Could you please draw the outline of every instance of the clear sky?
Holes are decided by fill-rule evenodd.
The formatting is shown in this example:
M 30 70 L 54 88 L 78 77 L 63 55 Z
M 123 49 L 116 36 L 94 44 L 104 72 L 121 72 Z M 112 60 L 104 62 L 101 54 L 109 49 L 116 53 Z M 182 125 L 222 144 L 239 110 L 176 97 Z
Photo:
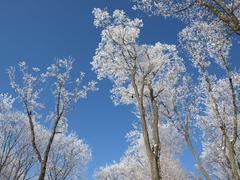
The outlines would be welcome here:
M 0 0 L 0 86 L 0 92 L 12 92 L 6 72 L 6 68 L 11 65 L 15 65 L 20 61 L 25 60 L 30 66 L 45 67 L 53 63 L 55 58 L 69 57 L 70 56 L 75 59 L 74 74 L 81 70 L 85 72 L 88 80 L 95 80 L 96 76 L 91 70 L 91 61 L 100 39 L 100 31 L 93 26 L 93 17 L 91 13 L 94 7 L 98 7 L 103 8 L 107 7 L 111 12 L 115 9 L 123 9 L 132 18 L 137 17 L 142 18 L 144 23 L 140 36 L 140 42 L 145 43 L 152 44 L 158 41 L 172 44 L 177 42 L 177 34 L 184 26 L 177 21 L 169 19 L 168 20 L 158 17 L 148 17 L 144 14 L 131 10 L 132 5 L 130 0 L 29 0 Z M 86 100 L 82 100 L 79 104 L 75 106 L 69 117 L 69 126 L 70 130 L 76 131 L 80 138 L 84 139 L 90 146 L 92 150 L 93 158 L 89 165 L 88 174 L 88 179 L 92 179 L 94 169 L 107 163 L 109 164 L 114 160 L 118 160 L 122 156 L 128 145 L 125 139 L 125 135 L 132 128 L 131 124 L 138 119 L 131 113 L 130 108 L 125 106 L 114 106 L 110 99 L 110 91 L 111 84 L 106 80 L 98 83 L 99 91 L 91 94 Z M 192 156 L 185 154 L 182 159 L 182 163 L 186 169 L 193 169 Z

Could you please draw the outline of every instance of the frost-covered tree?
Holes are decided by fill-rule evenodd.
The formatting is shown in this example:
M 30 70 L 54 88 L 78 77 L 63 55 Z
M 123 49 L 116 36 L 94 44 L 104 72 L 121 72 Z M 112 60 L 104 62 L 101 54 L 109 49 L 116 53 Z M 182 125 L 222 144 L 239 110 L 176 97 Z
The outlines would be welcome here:
M 76 135 L 75 134 L 71 134 L 67 135 L 60 134 L 58 135 L 57 135 L 53 143 L 53 146 L 50 152 L 49 157 L 49 161 L 47 169 L 47 179 L 52 180 L 58 179 L 59 180 L 65 180 L 69 179 L 74 180 L 84 179 L 85 171 L 88 163 L 91 158 L 91 153 L 88 146 L 82 140 L 78 139 Z
M 184 48 L 189 55 L 194 65 L 198 70 L 199 74 L 199 90 L 201 99 L 200 101 L 202 108 L 198 117 L 198 122 L 204 134 L 204 156 L 206 160 L 206 152 L 218 152 L 218 157 L 224 157 L 225 160 L 219 158 L 219 168 L 225 164 L 225 169 L 229 170 L 231 179 L 239 180 L 240 178 L 239 173 L 240 169 L 237 150 L 239 145 L 239 89 L 239 72 L 233 70 L 234 65 L 229 63 L 229 54 L 231 43 L 226 34 L 222 33 L 216 35 L 221 38 L 217 42 L 215 36 L 208 36 L 200 30 L 198 25 L 186 28 L 180 33 L 180 40 L 184 46 Z M 208 33 L 212 31 L 210 27 L 206 24 L 202 24 L 202 29 L 207 29 Z M 213 69 L 214 66 L 221 70 L 221 75 L 218 75 Z M 216 144 L 215 149 L 209 144 Z M 222 142 L 221 149 L 220 146 L 220 142 Z M 207 149 L 209 146 L 210 150 Z M 226 162 L 222 164 L 223 161 Z
M 202 161 L 193 144 L 193 140 L 199 139 L 196 132 L 200 130 L 196 123 L 197 122 L 196 117 L 198 115 L 200 108 L 199 95 L 198 90 L 199 92 L 199 87 L 192 84 L 192 80 L 188 77 L 184 76 L 180 82 L 170 91 L 167 92 L 161 95 L 168 98 L 163 98 L 159 101 L 160 107 L 160 114 L 165 117 L 166 121 L 172 124 L 185 141 L 196 162 L 198 168 L 201 173 L 206 179 L 211 179 L 205 167 L 204 166 Z
M 19 180 L 36 179 L 40 174 L 38 161 L 31 144 L 31 137 L 30 128 L 27 119 L 29 118 L 24 113 L 18 112 L 14 112 L 12 109 L 13 98 L 4 94 L 0 94 L 1 103 L 0 104 L 0 178 L 4 180 Z M 74 134 L 61 133 L 56 135 L 49 153 L 48 162 L 46 170 L 46 179 L 52 180 L 59 179 L 59 180 L 70 179 L 83 179 L 84 172 L 91 157 L 91 153 L 88 146 Z M 36 131 L 35 138 L 36 136 L 36 143 L 40 151 L 44 150 L 51 134 L 51 132 L 36 122 L 34 127 Z
M 134 130 L 127 134 L 127 138 L 130 144 L 127 150 L 124 155 L 121 159 L 120 162 L 111 164 L 104 167 L 99 168 L 95 173 L 95 178 L 98 180 L 130 180 L 134 179 L 141 180 L 151 179 L 151 175 L 150 168 L 148 162 L 142 134 L 139 130 Z M 162 146 L 161 161 L 160 161 L 162 169 L 162 179 L 166 180 L 170 179 L 177 180 L 183 180 L 187 178 L 187 176 L 184 172 L 179 162 L 175 160 L 177 155 L 181 154 L 182 146 L 182 140 L 179 136 L 177 131 L 170 125 L 163 125 L 159 126 L 161 134 L 161 142 L 165 145 Z
M 7 180 L 25 180 L 31 177 L 30 169 L 34 166 L 35 161 L 33 152 L 30 144 L 28 140 L 28 135 L 26 126 L 26 122 L 23 121 L 24 117 L 22 113 L 16 112 L 12 112 L 12 103 L 15 101 L 12 97 L 5 94 L 0 94 L 0 179 Z
M 218 26 L 212 26 L 213 29 L 217 31 L 221 31 L 224 29 L 230 33 L 234 33 L 240 35 L 240 0 L 225 0 L 227 1 L 219 0 L 167 0 L 169 1 L 163 0 L 130 0 L 135 3 L 134 9 L 140 9 L 151 14 L 157 15 L 161 15 L 166 17 L 171 16 L 176 17 L 186 22 L 186 21 L 191 23 L 193 22 L 197 22 L 199 23 L 203 21 L 209 24 L 218 24 Z M 221 26 L 221 29 L 218 27 Z
M 197 124 L 203 132 L 203 151 L 202 156 L 209 173 L 218 178 L 233 179 L 239 180 L 240 168 L 238 151 L 239 147 L 239 72 L 235 71 L 235 65 L 229 63 L 229 52 L 232 45 L 232 40 L 233 34 L 239 35 L 240 25 L 240 1 L 200 0 L 189 0 L 179 1 L 171 0 L 167 1 L 161 0 L 132 0 L 136 3 L 134 7 L 156 15 L 171 16 L 179 18 L 188 24 L 186 28 L 180 33 L 180 43 L 189 55 L 192 60 L 193 65 L 198 69 L 199 75 L 199 98 L 197 103 L 200 103 L 198 115 L 194 117 L 197 121 Z M 215 70 L 217 68 L 221 70 L 221 75 L 217 74 Z
M 88 91 L 95 90 L 95 82 L 91 81 L 86 85 L 80 85 L 84 76 L 84 73 L 80 73 L 80 77 L 71 81 L 70 77 L 73 61 L 70 59 L 58 59 L 55 64 L 53 64 L 47 68 L 46 72 L 40 73 L 40 68 L 35 68 L 29 69 L 24 61 L 18 64 L 21 74 L 16 76 L 14 67 L 10 67 L 8 71 L 11 82 L 11 86 L 15 91 L 24 108 L 25 113 L 28 121 L 32 147 L 40 165 L 39 176 L 38 180 L 44 180 L 46 173 L 51 149 L 55 138 L 60 134 L 65 132 L 67 128 L 67 114 L 73 104 L 77 102 L 80 99 L 86 97 Z M 45 118 L 45 123 L 48 122 L 49 135 L 42 139 L 37 137 L 39 128 L 37 127 L 43 118 Z M 52 94 L 52 101 L 45 104 L 39 100 L 44 91 L 47 91 L 46 94 Z M 49 112 L 45 117 L 42 110 L 44 108 L 45 112 L 48 108 Z
M 69 133 L 57 133 L 53 141 L 48 157 L 48 161 L 46 169 L 46 175 L 45 179 L 52 180 L 56 179 L 61 180 L 71 179 L 73 180 L 84 179 L 85 173 L 86 168 L 88 163 L 91 158 L 91 152 L 88 145 L 84 141 L 80 139 L 73 133 Z M 44 151 L 47 145 L 48 140 L 51 136 L 51 131 L 43 127 L 42 125 L 36 124 L 35 128 L 36 130 L 36 141 L 39 146 L 40 151 Z M 36 173 L 38 177 L 40 173 Z
M 206 108 L 204 114 L 204 115 L 198 117 L 199 119 L 199 124 L 202 129 L 204 133 L 203 151 L 202 155 L 205 160 L 205 163 L 208 167 L 210 172 L 215 176 L 219 177 L 223 177 L 233 179 L 239 179 L 240 171 L 240 166 L 239 149 L 240 141 L 239 136 L 240 132 L 239 121 L 239 111 L 238 109 L 235 115 L 234 111 L 235 105 L 239 108 L 239 89 L 240 77 L 238 73 L 233 73 L 232 76 L 233 89 L 231 89 L 230 83 L 228 78 L 224 78 L 217 80 L 210 78 L 209 82 L 203 81 L 203 87 L 205 98 L 203 102 Z M 236 97 L 232 96 L 232 92 L 236 95 Z
M 103 28 L 101 35 L 101 41 L 92 62 L 93 69 L 97 74 L 99 79 L 106 78 L 110 79 L 113 82 L 112 97 L 114 104 L 120 104 L 135 105 L 136 113 L 140 120 L 144 143 L 151 172 L 151 178 L 154 180 L 162 179 L 162 168 L 160 163 L 162 146 L 159 136 L 160 132 L 158 126 L 160 124 L 159 119 L 159 105 L 158 100 L 161 94 L 172 89 L 179 79 L 180 75 L 185 69 L 180 57 L 177 55 L 176 46 L 158 43 L 154 45 L 141 45 L 136 42 L 139 35 L 140 29 L 143 25 L 141 19 L 136 19 L 132 20 L 127 17 L 123 11 L 115 10 L 111 16 L 105 11 L 95 8 L 93 12 L 95 16 L 94 22 L 95 26 Z

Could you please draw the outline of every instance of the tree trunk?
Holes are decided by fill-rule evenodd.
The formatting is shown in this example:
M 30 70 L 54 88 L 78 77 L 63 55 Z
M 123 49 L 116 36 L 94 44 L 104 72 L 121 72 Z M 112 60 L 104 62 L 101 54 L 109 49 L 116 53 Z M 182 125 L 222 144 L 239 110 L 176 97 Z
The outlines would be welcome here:
M 144 139 L 144 142 L 147 154 L 148 160 L 150 165 L 151 177 L 152 180 L 161 180 L 159 168 L 159 160 L 158 155 L 157 157 L 155 153 L 154 155 L 154 151 L 151 147 L 149 137 L 147 125 L 145 117 L 144 108 L 143 104 L 141 103 L 140 102 L 140 107 L 141 121 L 142 130 Z
M 44 157 L 41 163 L 41 170 L 40 175 L 38 179 L 39 180 L 44 180 L 46 174 L 46 170 L 47 166 L 48 158 L 52 144 L 55 136 L 58 124 L 62 116 L 64 111 L 63 111 L 59 114 L 58 112 L 58 116 L 54 124 L 53 132 L 52 133 L 48 142 L 44 155 Z
M 220 1 L 214 0 L 214 4 L 212 4 L 202 0 L 197 0 L 198 5 L 204 8 L 210 13 L 217 17 L 220 20 L 228 27 L 234 32 L 238 35 L 240 35 L 240 23 L 238 18 L 234 13 L 227 5 L 226 3 Z M 220 11 L 217 7 L 220 7 L 221 9 Z M 214 5 L 215 3 L 215 7 Z
M 205 81 L 207 82 L 208 86 L 208 92 L 211 93 L 211 99 L 213 100 L 214 104 L 214 109 L 218 118 L 220 121 L 222 127 L 221 130 L 225 139 L 226 139 L 226 147 L 228 151 L 228 155 L 226 155 L 230 162 L 231 171 L 233 180 L 240 180 L 240 177 L 238 171 L 238 167 L 236 159 L 236 155 L 234 150 L 234 146 L 237 136 L 236 132 L 237 130 L 237 126 L 236 128 L 237 122 L 238 121 L 234 121 L 233 125 L 234 127 L 234 138 L 232 142 L 230 140 L 228 136 L 224 127 L 225 127 L 225 123 L 224 123 L 222 118 L 221 117 L 218 106 L 216 102 L 216 100 L 212 94 L 212 87 L 208 76 L 206 75 L 204 75 Z M 233 88 L 231 83 L 232 83 L 229 79 L 230 83 L 230 88 Z M 231 95 L 234 96 L 234 91 L 235 90 L 231 89 L 233 94 Z M 234 98 L 233 96 L 233 102 L 234 103 L 235 96 Z M 237 105 L 235 105 L 233 103 L 233 106 L 235 106 Z M 235 113 L 235 119 L 236 117 L 237 113 L 236 115 Z M 228 79 L 230 77 L 229 75 Z M 233 108 L 237 108 L 235 107 Z
M 135 72 L 133 72 L 132 75 L 132 84 L 135 94 L 137 102 L 138 108 L 140 115 L 140 119 L 142 130 L 146 152 L 148 158 L 149 166 L 150 164 L 151 179 L 154 180 L 161 180 L 160 174 L 159 171 L 158 159 L 153 152 L 150 141 L 149 136 L 148 128 L 145 116 L 145 110 L 143 102 L 144 88 L 144 80 L 143 78 L 142 83 L 140 91 L 140 93 L 136 84 L 135 77 Z
M 236 158 L 235 150 L 234 152 L 234 147 L 229 139 L 227 135 L 225 135 L 226 141 L 226 145 L 228 152 L 228 158 L 230 162 L 231 171 L 232 175 L 232 179 L 235 180 L 240 180 L 240 176 L 239 175 L 237 162 L 235 156 Z
M 159 168 L 158 164 L 159 166 L 158 160 L 154 154 L 153 154 L 151 162 L 151 179 L 154 180 L 160 180 L 163 178 L 161 177 L 159 172 L 160 172 Z
M 203 166 L 199 157 L 193 146 L 188 134 L 186 134 L 184 135 L 185 141 L 186 141 L 189 148 L 191 152 L 192 153 L 195 160 L 201 173 L 205 178 L 206 180 L 210 180 L 210 178 L 207 172 Z
M 151 104 L 152 110 L 152 135 L 153 139 L 152 152 L 153 156 L 154 166 L 156 165 L 157 166 L 152 168 L 156 169 L 155 175 L 156 174 L 158 174 L 158 179 L 162 179 L 161 167 L 160 160 L 161 147 L 159 131 L 159 109 L 154 94 L 153 89 L 150 83 L 148 87 L 149 88 L 149 92 Z
M 46 165 L 47 163 L 43 161 L 42 160 L 41 167 L 40 174 L 38 178 L 38 180 L 44 180 L 45 179 L 46 171 Z

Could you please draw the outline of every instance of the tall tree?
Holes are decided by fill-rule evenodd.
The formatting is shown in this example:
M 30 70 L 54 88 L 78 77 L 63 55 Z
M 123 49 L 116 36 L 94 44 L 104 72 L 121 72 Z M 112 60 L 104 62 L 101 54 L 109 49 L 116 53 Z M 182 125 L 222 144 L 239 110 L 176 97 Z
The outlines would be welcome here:
M 219 155 L 222 153 L 227 160 L 227 165 L 231 172 L 231 179 L 238 180 L 240 179 L 240 169 L 238 160 L 237 149 L 239 141 L 239 135 L 240 131 L 239 124 L 239 73 L 233 69 L 229 62 L 229 52 L 232 44 L 228 37 L 223 33 L 219 33 L 212 29 L 211 25 L 205 24 L 201 24 L 201 28 L 197 24 L 193 26 L 185 28 L 180 34 L 180 39 L 186 51 L 190 56 L 194 66 L 198 69 L 199 75 L 199 83 L 202 100 L 201 101 L 201 106 L 204 107 L 199 115 L 199 119 L 198 121 L 201 125 L 201 127 L 208 138 L 205 139 L 205 149 L 208 140 L 217 145 L 222 138 L 223 145 L 220 149 L 216 146 L 214 151 L 219 151 Z M 221 71 L 221 75 L 217 74 L 213 67 L 218 67 Z M 205 32 L 210 32 L 207 36 Z
M 208 167 L 212 167 L 215 163 L 215 171 L 220 172 L 220 169 L 227 173 L 223 176 L 235 180 L 239 180 L 239 174 L 240 170 L 237 150 L 239 141 L 239 98 L 238 96 L 239 90 L 237 77 L 240 75 L 235 70 L 236 64 L 229 63 L 229 52 L 233 43 L 234 35 L 240 35 L 240 13 L 240 1 L 201 0 L 188 0 L 178 1 L 172 0 L 168 1 L 160 0 L 132 0 L 136 3 L 134 8 L 143 10 L 151 14 L 176 17 L 187 23 L 187 27 L 180 32 L 180 41 L 181 45 L 186 51 L 191 59 L 193 64 L 198 70 L 200 98 L 200 108 L 197 117 L 197 122 L 203 133 L 203 156 Z M 221 159 L 218 160 L 212 157 L 206 157 L 207 154 L 215 155 Z M 221 70 L 221 75 L 215 72 L 217 68 Z M 209 162 L 214 159 L 214 163 Z M 212 175 L 214 171 L 209 171 Z
M 141 20 L 137 19 L 132 20 L 127 17 L 123 11 L 115 10 L 111 16 L 105 11 L 95 8 L 93 12 L 95 16 L 94 23 L 97 27 L 102 27 L 103 29 L 101 34 L 102 38 L 93 60 L 92 64 L 95 71 L 100 79 L 107 78 L 113 82 L 112 97 L 115 104 L 133 104 L 136 109 L 136 113 L 140 120 L 143 137 L 151 173 L 152 180 L 157 180 L 162 179 L 161 162 L 160 164 L 161 154 L 161 148 L 162 148 L 159 136 L 159 105 L 157 99 L 162 92 L 171 89 L 178 80 L 180 75 L 185 69 L 177 53 L 175 45 L 170 45 L 158 43 L 154 45 L 138 45 L 137 40 L 142 25 L 143 25 Z

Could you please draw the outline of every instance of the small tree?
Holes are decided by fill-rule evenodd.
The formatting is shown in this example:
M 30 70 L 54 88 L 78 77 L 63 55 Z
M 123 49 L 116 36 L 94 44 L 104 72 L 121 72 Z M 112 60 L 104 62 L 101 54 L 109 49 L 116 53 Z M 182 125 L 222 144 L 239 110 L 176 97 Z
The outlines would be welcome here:
M 26 124 L 23 120 L 25 118 L 23 114 L 18 112 L 12 112 L 12 104 L 15 100 L 9 96 L 5 94 L 0 94 L 0 179 L 7 180 L 26 180 L 31 177 L 30 171 L 36 162 L 34 158 L 32 149 L 30 144 L 28 141 L 28 135 L 27 131 Z
M 138 129 L 132 131 L 127 134 L 127 139 L 130 144 L 127 150 L 124 155 L 118 163 L 114 163 L 110 165 L 106 165 L 105 167 L 101 167 L 96 171 L 95 176 L 97 180 L 111 180 L 115 179 L 130 180 L 134 179 L 141 180 L 151 179 L 151 172 L 149 167 L 145 148 L 142 134 Z M 162 154 L 160 163 L 162 168 L 162 179 L 174 179 L 183 180 L 187 178 L 187 176 L 183 170 L 181 166 L 177 160 L 175 160 L 176 156 L 180 154 L 182 150 L 182 140 L 179 136 L 177 131 L 170 125 L 160 125 L 159 127 L 161 134 L 161 141 L 164 146 L 162 146 Z
M 67 135 L 59 134 L 55 139 L 53 145 L 49 155 L 49 161 L 47 169 L 47 176 L 49 180 L 56 180 L 54 179 L 63 180 L 70 179 L 74 180 L 83 179 L 84 173 L 87 166 L 87 164 L 91 158 L 91 153 L 88 146 L 82 140 L 78 139 L 76 135 L 75 134 L 71 134 Z
M 81 98 L 85 98 L 88 91 L 96 90 L 95 86 L 96 82 L 92 81 L 85 86 L 81 86 L 81 82 L 85 74 L 80 73 L 80 78 L 78 78 L 72 82 L 70 80 L 70 72 L 72 68 L 73 61 L 70 59 L 58 59 L 56 63 L 47 68 L 47 71 L 41 74 L 38 72 L 41 71 L 37 68 L 32 68 L 33 73 L 30 73 L 28 68 L 25 62 L 19 63 L 19 68 L 22 74 L 22 78 L 20 83 L 17 83 L 19 78 L 16 79 L 15 75 L 15 71 L 14 67 L 10 67 L 8 71 L 11 83 L 11 87 L 14 89 L 17 94 L 19 99 L 22 103 L 27 117 L 31 134 L 31 143 L 32 147 L 40 165 L 39 180 L 44 180 L 48 164 L 49 155 L 56 135 L 65 131 L 67 126 L 67 121 L 66 117 L 67 113 L 71 106 L 75 103 Z M 43 104 L 39 102 L 40 94 L 44 88 L 44 84 L 48 84 L 46 83 L 50 83 L 50 90 L 53 96 L 54 101 L 53 102 L 54 109 L 47 116 L 47 121 L 51 127 L 50 134 L 45 141 L 45 144 L 37 141 L 37 123 L 40 116 L 36 113 L 40 108 L 44 108 Z M 50 107 L 46 106 L 50 109 Z

